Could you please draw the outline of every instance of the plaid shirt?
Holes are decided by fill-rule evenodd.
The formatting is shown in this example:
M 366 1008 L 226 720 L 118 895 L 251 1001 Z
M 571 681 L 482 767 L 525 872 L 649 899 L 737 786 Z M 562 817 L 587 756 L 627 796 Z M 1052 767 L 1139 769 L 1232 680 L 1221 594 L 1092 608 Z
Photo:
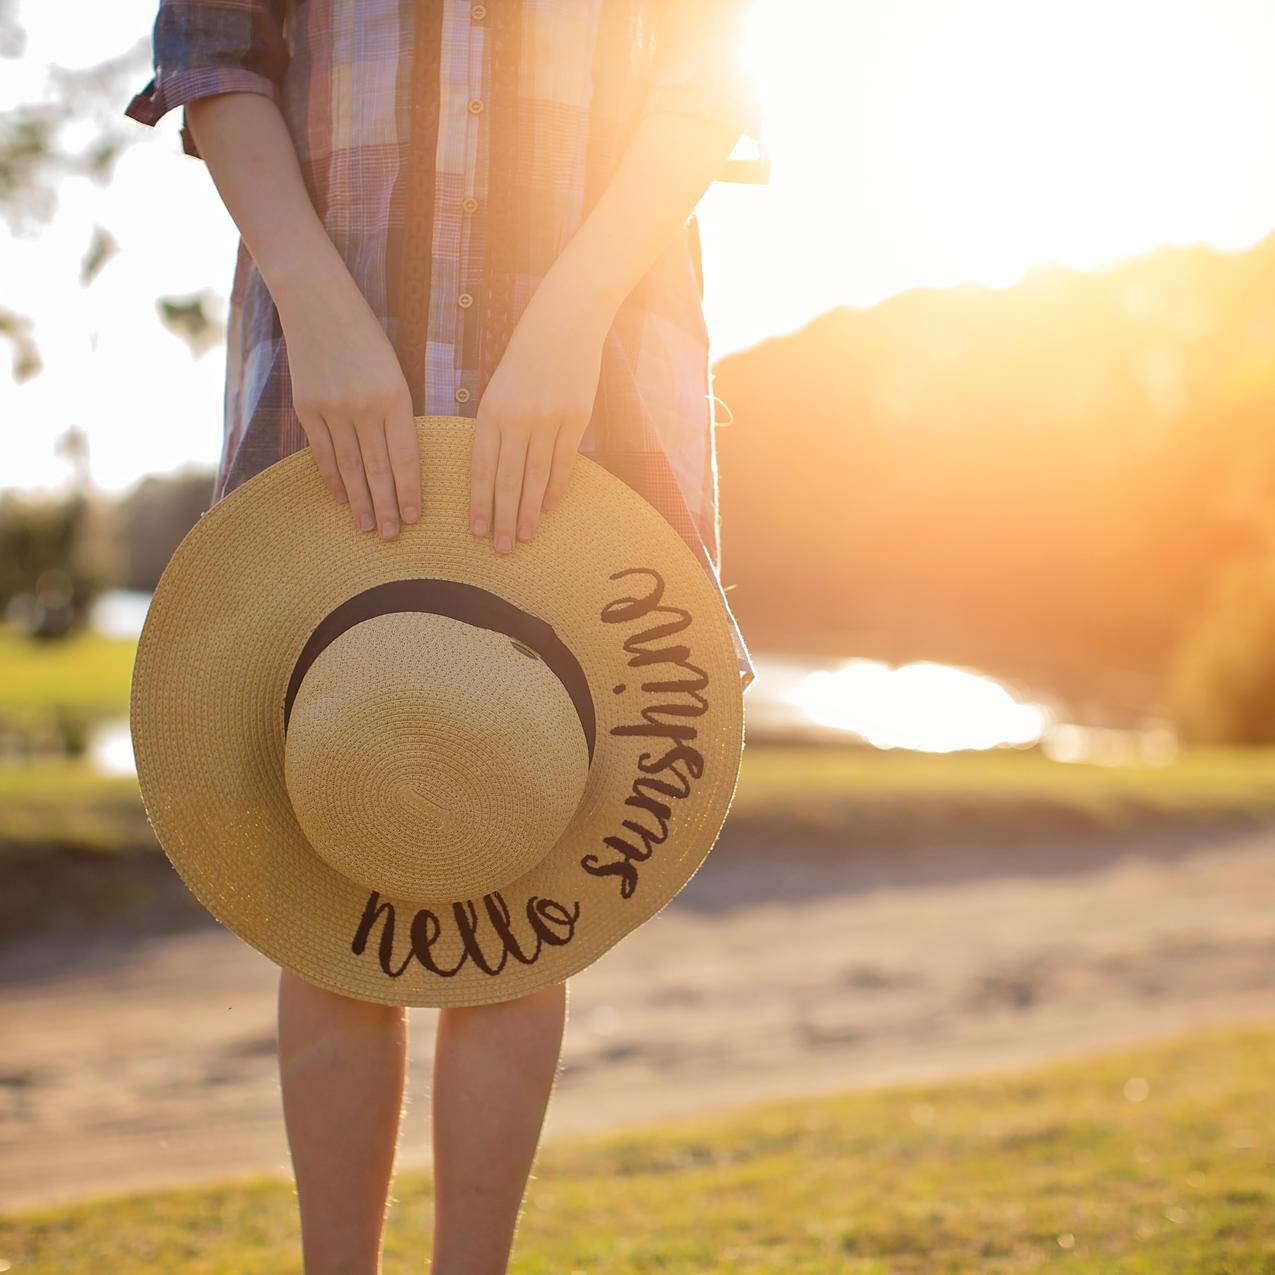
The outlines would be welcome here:
M 149 126 L 180 105 L 182 150 L 200 159 L 183 104 L 227 90 L 263 93 L 279 104 L 294 142 L 307 188 L 325 228 L 398 353 L 417 414 L 473 415 L 531 293 L 608 184 L 636 122 L 645 114 L 670 112 L 714 119 L 758 140 L 759 160 L 727 160 L 717 180 L 766 181 L 768 168 L 756 84 L 743 67 L 740 38 L 751 0 L 414 0 L 161 0 L 153 31 L 154 75 L 126 106 L 125 114 Z M 697 220 L 693 215 L 619 309 L 604 344 L 595 408 L 580 448 L 640 492 L 679 532 L 715 582 L 736 648 L 743 686 L 756 672 L 721 585 L 714 418 Z M 238 247 L 228 315 L 224 445 L 213 499 L 307 443 L 295 410 L 279 313 L 242 239 Z

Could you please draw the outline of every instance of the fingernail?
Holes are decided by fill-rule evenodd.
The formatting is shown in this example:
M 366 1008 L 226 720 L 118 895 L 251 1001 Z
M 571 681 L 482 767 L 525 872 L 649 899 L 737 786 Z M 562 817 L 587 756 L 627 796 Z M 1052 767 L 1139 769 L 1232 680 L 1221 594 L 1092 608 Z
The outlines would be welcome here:
M 373 530 L 374 522 L 373 515 L 365 513 L 359 517 L 359 525 L 362 530 L 367 531 Z
M 507 553 L 512 549 L 512 542 L 510 536 L 506 533 L 501 533 L 496 540 L 496 548 L 498 552 Z
M 473 520 L 472 527 L 473 532 L 478 535 L 482 535 L 486 533 L 487 529 L 487 524 L 485 519 L 478 517 Z
M 381 529 L 381 534 L 384 539 L 392 539 L 397 535 L 398 529 L 394 523 L 387 521 L 382 524 Z
M 521 540 L 526 541 L 530 539 L 532 535 L 532 526 L 525 524 L 518 529 L 518 535 Z
M 419 511 L 414 507 L 408 506 L 402 511 L 404 519 L 409 522 L 415 522 L 419 516 Z

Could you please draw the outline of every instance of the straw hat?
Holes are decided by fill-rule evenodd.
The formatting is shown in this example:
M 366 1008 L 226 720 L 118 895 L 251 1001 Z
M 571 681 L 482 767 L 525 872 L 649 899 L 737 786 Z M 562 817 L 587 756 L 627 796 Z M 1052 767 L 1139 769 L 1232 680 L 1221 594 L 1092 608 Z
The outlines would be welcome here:
M 502 556 L 467 527 L 472 418 L 417 416 L 423 472 L 423 516 L 389 543 L 355 530 L 304 451 L 283 459 L 216 502 L 180 544 L 158 586 L 140 639 L 132 685 L 131 726 L 142 796 L 154 831 L 188 888 L 217 919 L 271 959 L 317 985 L 361 1000 L 443 1007 L 507 1000 L 565 980 L 663 908 L 694 874 L 720 832 L 735 790 L 743 743 L 742 688 L 726 618 L 711 578 L 668 522 L 633 490 L 586 456 L 577 457 L 564 501 L 543 516 L 534 538 Z

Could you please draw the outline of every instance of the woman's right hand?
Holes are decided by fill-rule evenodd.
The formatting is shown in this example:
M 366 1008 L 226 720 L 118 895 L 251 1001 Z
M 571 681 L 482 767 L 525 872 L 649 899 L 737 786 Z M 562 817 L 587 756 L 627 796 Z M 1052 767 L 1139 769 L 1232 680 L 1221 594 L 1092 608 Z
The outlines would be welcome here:
M 348 501 L 356 526 L 367 532 L 377 528 L 383 540 L 397 537 L 402 522 L 417 522 L 421 512 L 421 491 L 419 451 L 409 388 L 390 340 L 348 272 L 334 269 L 323 279 L 312 275 L 300 294 L 295 289 L 278 305 L 287 347 L 295 409 L 323 479 L 339 504 Z

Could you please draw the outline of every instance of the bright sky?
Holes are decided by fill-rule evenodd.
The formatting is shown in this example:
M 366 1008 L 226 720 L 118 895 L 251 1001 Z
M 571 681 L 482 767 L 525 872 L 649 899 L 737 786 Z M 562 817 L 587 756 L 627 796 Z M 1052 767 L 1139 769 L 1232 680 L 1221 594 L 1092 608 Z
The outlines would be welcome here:
M 716 185 L 701 203 L 709 324 L 716 356 L 786 330 L 837 304 L 869 305 L 908 287 L 973 281 L 1007 287 L 1037 260 L 1091 268 L 1170 241 L 1245 248 L 1275 229 L 1275 5 L 1268 0 L 759 0 L 752 52 L 766 87 L 773 181 L 766 187 Z M 233 267 L 235 232 L 202 163 L 181 154 L 174 111 L 154 131 L 122 121 L 138 135 L 106 188 L 76 179 L 62 185 L 55 220 L 19 240 L 0 227 L 0 305 L 32 317 L 45 371 L 19 387 L 0 374 L 0 486 L 60 485 L 68 473 L 52 442 L 71 423 L 88 429 L 94 480 L 109 490 L 127 486 L 144 472 L 215 461 L 220 445 L 224 361 L 219 347 L 197 359 L 157 318 L 155 298 L 211 289 L 223 308 Z M 30 37 L 24 60 L 0 63 L 0 107 L 46 95 L 46 65 L 87 66 L 119 53 L 150 31 L 156 0 L 79 1 L 69 22 L 66 5 L 23 0 L 18 14 Z M 109 229 L 121 248 L 86 290 L 76 277 L 95 224 Z M 149 78 L 141 67 L 129 92 Z

